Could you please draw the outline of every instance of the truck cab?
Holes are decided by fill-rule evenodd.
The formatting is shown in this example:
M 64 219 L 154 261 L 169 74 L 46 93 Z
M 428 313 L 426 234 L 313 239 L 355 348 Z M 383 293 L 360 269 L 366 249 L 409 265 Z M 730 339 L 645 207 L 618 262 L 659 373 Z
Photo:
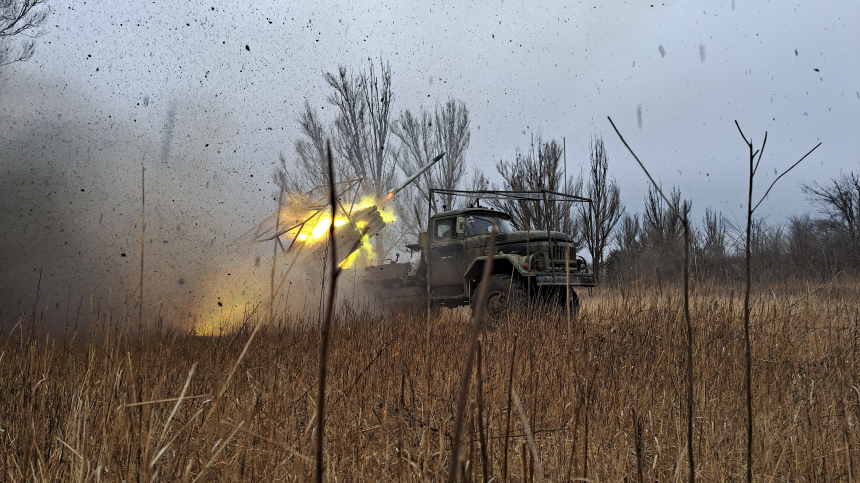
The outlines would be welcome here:
M 439 213 L 430 218 L 431 234 L 429 245 L 431 298 L 448 301 L 456 305 L 467 302 L 470 294 L 470 281 L 464 278 L 467 269 L 475 259 L 487 255 L 488 238 L 495 223 L 498 232 L 497 236 L 515 231 L 508 215 L 491 209 L 469 208 Z

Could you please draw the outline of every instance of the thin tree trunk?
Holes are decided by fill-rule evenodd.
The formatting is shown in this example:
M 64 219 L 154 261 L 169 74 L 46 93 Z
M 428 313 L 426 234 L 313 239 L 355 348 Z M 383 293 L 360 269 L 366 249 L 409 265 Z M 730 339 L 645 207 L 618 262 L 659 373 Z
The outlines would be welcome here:
M 747 434 L 746 449 L 746 478 L 748 482 L 752 483 L 752 456 L 753 434 L 751 379 L 751 353 L 750 330 L 750 305 L 749 307 L 751 284 L 751 221 L 753 212 L 752 201 L 754 169 L 754 159 L 753 146 L 749 142 L 750 158 L 747 221 L 745 247 L 745 285 L 744 308 L 744 331 L 745 353 L 745 380 L 744 384 L 746 404 L 746 430 Z
M 334 221 L 335 217 L 337 200 L 336 196 L 330 144 L 327 140 L 327 149 L 329 184 L 329 201 L 331 212 L 331 221 L 329 229 L 329 241 L 330 245 L 329 262 L 329 282 L 326 297 L 325 313 L 321 331 L 320 344 L 319 377 L 317 401 L 317 419 L 315 455 L 316 471 L 315 475 L 317 483 L 322 483 L 324 469 L 323 465 L 325 422 L 325 394 L 327 374 L 327 364 L 330 336 L 334 306 L 334 300 L 338 271 L 336 260 L 336 246 Z
M 284 191 L 282 187 L 279 192 L 279 197 L 277 209 L 275 215 L 275 234 L 273 255 L 270 282 L 269 318 L 269 323 L 272 324 L 274 316 L 274 298 L 275 294 L 274 285 L 277 263 L 277 257 L 280 241 L 278 236 L 280 229 L 280 210 L 283 200 L 283 195 Z
M 689 472 L 689 481 L 692 483 L 695 481 L 695 470 L 693 440 L 693 361 L 692 338 L 692 330 L 689 307 L 689 253 L 690 239 L 688 213 L 688 206 L 685 200 L 683 210 L 684 238 L 684 264 L 683 268 L 684 280 L 684 311 L 686 324 L 687 348 L 686 346 L 687 358 L 687 444 Z

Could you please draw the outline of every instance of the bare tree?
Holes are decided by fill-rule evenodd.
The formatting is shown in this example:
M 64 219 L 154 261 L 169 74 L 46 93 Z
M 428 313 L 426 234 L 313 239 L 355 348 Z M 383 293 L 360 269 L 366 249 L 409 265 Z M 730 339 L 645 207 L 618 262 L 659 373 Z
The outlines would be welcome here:
M 327 184 L 326 160 L 326 140 L 330 135 L 316 112 L 306 100 L 304 110 L 299 119 L 302 136 L 294 145 L 296 157 L 294 165 L 290 166 L 283 154 L 279 154 L 279 164 L 274 173 L 274 182 L 285 192 L 303 192 Z M 339 158 L 340 163 L 334 163 L 333 168 L 339 179 L 349 178 L 348 165 Z
M 367 69 L 358 74 L 347 73 L 347 67 L 339 66 L 337 73 L 325 73 L 324 78 L 333 91 L 327 100 L 337 111 L 333 124 L 329 127 L 307 100 L 298 120 L 302 137 L 294 143 L 295 159 L 292 164 L 282 157 L 274 175 L 275 182 L 283 189 L 289 191 L 303 191 L 327 184 L 327 167 L 325 159 L 325 143 L 327 138 L 331 138 L 334 152 L 333 169 L 338 179 L 363 178 L 362 191 L 380 199 L 394 183 L 396 178 L 394 156 L 390 146 L 391 104 L 393 97 L 391 86 L 391 70 L 389 64 L 379 60 L 379 73 L 371 60 Z
M 697 246 L 695 266 L 698 272 L 705 276 L 723 278 L 727 275 L 729 249 L 727 235 L 727 224 L 722 215 L 717 213 L 709 207 L 706 207 L 705 214 L 702 220 L 702 231 L 697 230 L 698 234 L 696 242 Z
M 607 275 L 614 280 L 623 281 L 637 280 L 639 276 L 639 259 L 643 251 L 644 235 L 638 213 L 631 214 L 624 213 L 614 234 L 615 248 L 606 259 Z
M 438 168 L 440 187 L 447 189 L 455 189 L 460 183 L 465 172 L 465 152 L 469 145 L 471 137 L 469 112 L 465 105 L 462 101 L 450 100 L 442 106 L 437 106 L 435 114 L 436 136 L 439 151 L 447 154 L 438 164 Z M 444 200 L 449 209 L 453 207 L 454 200 L 453 196 L 449 195 Z
M 361 92 L 362 88 L 360 78 L 354 75 L 348 75 L 345 66 L 339 66 L 338 74 L 324 73 L 325 80 L 334 91 L 328 98 L 328 102 L 339 110 L 334 123 L 334 134 L 333 145 L 334 149 L 339 156 L 347 161 L 352 168 L 359 167 L 356 171 L 358 176 L 366 175 L 368 160 L 367 146 L 370 144 L 366 138 L 368 129 L 366 107 L 364 103 L 364 97 Z
M 753 140 L 746 138 L 736 119 L 735 124 L 749 150 L 749 180 L 748 203 L 745 245 L 745 277 L 744 318 L 745 362 L 745 387 L 747 435 L 746 456 L 746 478 L 749 483 L 753 481 L 753 460 L 752 456 L 753 442 L 752 392 L 751 385 L 752 373 L 750 331 L 750 310 L 751 274 L 751 244 L 754 212 L 766 198 L 770 191 L 777 182 L 807 157 L 811 153 L 821 145 L 820 143 L 787 169 L 775 179 L 758 202 L 753 206 L 753 199 L 754 177 L 759 167 L 767 140 L 767 133 L 766 131 L 760 149 L 754 150 Z
M 35 54 L 35 38 L 42 34 L 37 30 L 46 20 L 51 10 L 47 4 L 47 0 L 0 0 L 0 67 L 19 61 L 26 61 Z
M 657 185 L 650 186 L 645 200 L 644 209 L 641 219 L 641 228 L 638 228 L 638 243 L 631 246 L 638 251 L 631 253 L 618 253 L 612 260 L 617 265 L 613 269 L 613 277 L 618 279 L 621 273 L 631 271 L 637 275 L 655 276 L 660 287 L 662 279 L 670 279 L 680 275 L 679 268 L 683 268 L 682 259 L 684 238 L 683 215 L 689 213 L 690 203 L 687 203 L 687 211 L 684 211 L 680 191 L 675 187 L 665 200 Z M 623 263 L 634 263 L 632 268 L 624 268 Z
M 356 75 L 347 73 L 346 67 L 340 66 L 337 74 L 325 73 L 325 79 L 334 92 L 328 99 L 329 103 L 338 108 L 338 114 L 334 124 L 335 129 L 334 146 L 339 156 L 347 161 L 354 175 L 365 180 L 364 190 L 378 198 L 383 197 L 395 182 L 394 157 L 388 145 L 391 132 L 391 104 L 393 100 L 390 65 L 380 60 L 380 73 L 376 72 L 373 62 L 369 61 L 368 70 Z
M 600 282 L 600 273 L 604 265 L 604 256 L 607 246 L 611 239 L 613 231 L 617 225 L 624 211 L 617 182 L 608 178 L 608 159 L 602 138 L 593 138 L 590 148 L 590 167 L 588 179 L 583 196 L 592 199 L 591 203 L 577 205 L 583 225 L 583 232 L 586 244 L 592 256 L 596 282 Z
M 395 153 L 396 164 L 405 174 L 410 175 L 426 164 L 437 154 L 438 145 L 433 127 L 433 115 L 423 107 L 416 116 L 408 109 L 403 112 L 393 126 L 392 132 L 400 141 L 399 149 Z M 416 179 L 406 192 L 416 193 L 425 207 L 428 200 L 429 188 L 438 187 L 436 176 L 437 169 L 430 169 Z M 434 209 L 438 208 L 433 204 Z
M 830 249 L 827 245 L 829 240 L 827 227 L 819 220 L 813 219 L 808 213 L 800 216 L 792 216 L 789 220 L 787 228 L 787 261 L 798 271 L 798 275 L 804 274 L 809 275 L 813 274 L 823 277 L 832 275 L 834 268 L 834 258 Z
M 819 210 L 825 217 L 821 222 L 824 228 L 833 233 L 833 238 L 838 238 L 836 245 L 841 245 L 840 257 L 851 266 L 860 268 L 860 211 L 860 178 L 853 171 L 831 180 L 829 184 L 823 185 L 816 183 L 809 185 L 802 185 L 802 189 L 812 203 L 818 206 Z
M 482 191 L 490 189 L 490 183 L 483 171 L 476 167 L 472 170 L 472 175 L 468 184 L 468 191 Z
M 453 209 L 455 200 L 452 196 L 428 198 L 430 188 L 456 189 L 461 185 L 465 171 L 465 153 L 470 141 L 470 121 L 468 109 L 462 101 L 449 100 L 444 106 L 437 106 L 434 114 L 422 107 L 417 115 L 406 109 L 393 125 L 392 132 L 400 142 L 399 148 L 395 153 L 396 164 L 407 177 L 420 169 L 441 152 L 447 153 L 437 164 L 416 179 L 414 183 L 397 196 L 402 216 L 414 222 L 406 224 L 412 227 L 420 225 L 419 220 L 414 220 L 416 210 L 422 215 L 426 213 L 428 202 L 432 211 L 438 211 L 442 208 Z
M 401 141 L 399 147 L 395 152 L 395 161 L 398 167 L 409 176 L 429 162 L 436 154 L 438 148 L 433 130 L 433 118 L 430 112 L 422 108 L 416 116 L 409 109 L 405 110 L 393 125 L 392 133 Z M 422 230 L 422 221 L 427 210 L 429 188 L 436 187 L 435 169 L 430 169 L 418 178 L 409 186 L 398 194 L 397 203 L 401 217 L 409 221 L 404 224 L 408 232 L 415 234 L 418 230 Z
M 393 156 L 388 146 L 392 121 L 391 106 L 393 99 L 391 88 L 391 73 L 390 64 L 379 61 L 381 78 L 375 73 L 373 63 L 368 58 L 368 70 L 361 74 L 361 82 L 365 105 L 367 106 L 369 121 L 369 134 L 366 138 L 369 142 L 367 148 L 370 167 L 369 172 L 373 185 L 373 192 L 378 198 L 383 196 L 392 188 L 396 178 Z
M 639 215 L 635 213 L 632 215 L 625 213 L 621 220 L 615 235 L 615 240 L 619 250 L 633 252 L 642 250 L 642 231 L 639 219 Z
M 348 73 L 344 66 L 339 67 L 337 75 L 326 73 L 325 79 L 334 92 L 327 100 L 339 110 L 335 123 L 334 146 L 341 158 L 345 160 L 354 176 L 362 179 L 361 191 L 380 201 L 396 181 L 394 157 L 389 145 L 391 134 L 391 104 L 393 100 L 390 64 L 379 60 L 379 73 L 375 69 L 374 62 L 368 58 L 368 69 L 357 75 Z M 386 252 L 382 236 L 373 237 L 374 255 L 385 257 Z
M 858 226 L 860 226 L 860 177 L 852 172 L 838 178 L 832 179 L 829 185 L 821 185 L 815 182 L 810 185 L 803 184 L 802 188 L 812 202 L 818 205 L 821 211 L 831 222 L 835 226 L 843 230 L 853 238 L 858 238 Z
M 562 162 L 563 150 L 562 145 L 555 140 L 543 141 L 540 135 L 533 135 L 529 151 L 523 152 L 518 148 L 513 161 L 500 161 L 496 167 L 503 180 L 504 189 L 515 191 L 550 191 L 561 192 L 565 190 L 564 169 Z M 516 200 L 502 201 L 493 201 L 493 206 L 509 213 L 515 225 L 524 230 L 546 229 L 564 232 L 573 238 L 575 246 L 581 243 L 581 231 L 579 221 L 575 214 L 571 204 L 555 202 L 542 203 L 525 200 Z M 569 177 L 569 184 L 573 184 L 573 192 L 578 192 L 581 181 Z
M 725 222 L 722 216 L 713 211 L 710 207 L 707 207 L 703 219 L 703 228 L 701 244 L 703 255 L 717 259 L 725 258 L 727 254 L 727 245 L 726 240 L 727 230 Z
M 665 202 L 658 192 L 656 187 L 650 187 L 646 201 L 643 221 L 648 245 L 662 247 L 667 244 L 680 243 L 683 227 L 682 219 L 679 215 L 681 211 L 681 193 L 675 186 L 669 196 L 671 206 Z

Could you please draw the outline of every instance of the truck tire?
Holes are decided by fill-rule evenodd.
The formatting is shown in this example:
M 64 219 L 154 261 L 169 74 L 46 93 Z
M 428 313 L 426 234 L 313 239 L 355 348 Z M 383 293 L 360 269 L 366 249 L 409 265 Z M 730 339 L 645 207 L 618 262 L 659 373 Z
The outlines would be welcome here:
M 537 307 L 535 308 L 557 315 L 564 316 L 566 311 L 566 305 L 565 301 L 566 295 L 566 291 L 565 287 L 554 286 L 544 289 L 544 291 L 538 291 L 536 295 Z M 571 309 L 571 313 L 574 317 L 578 314 L 580 303 L 578 295 L 572 287 L 570 293 Z
M 483 320 L 481 322 L 484 327 L 491 330 L 497 328 L 510 310 L 528 306 L 528 297 L 525 288 L 519 278 L 501 274 L 496 274 L 478 284 L 473 295 L 472 306 L 472 314 L 474 319 L 482 288 L 488 284 L 486 297 L 483 302 L 485 307 Z
M 571 290 L 570 304 L 571 310 L 571 315 L 575 316 L 578 315 L 580 307 L 580 301 L 577 293 L 572 289 Z M 562 302 L 562 311 L 566 311 L 566 305 Z M 563 296 L 562 299 L 563 301 Z

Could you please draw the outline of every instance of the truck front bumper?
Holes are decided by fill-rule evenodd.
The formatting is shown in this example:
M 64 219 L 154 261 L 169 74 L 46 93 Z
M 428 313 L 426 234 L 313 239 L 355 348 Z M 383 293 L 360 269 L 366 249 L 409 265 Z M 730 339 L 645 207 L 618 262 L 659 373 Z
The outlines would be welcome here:
M 535 283 L 539 286 L 565 286 L 567 277 L 564 272 L 559 273 L 557 272 L 554 274 L 539 275 L 535 276 Z M 592 287 L 596 285 L 593 274 L 577 273 L 570 273 L 570 286 L 579 286 Z

